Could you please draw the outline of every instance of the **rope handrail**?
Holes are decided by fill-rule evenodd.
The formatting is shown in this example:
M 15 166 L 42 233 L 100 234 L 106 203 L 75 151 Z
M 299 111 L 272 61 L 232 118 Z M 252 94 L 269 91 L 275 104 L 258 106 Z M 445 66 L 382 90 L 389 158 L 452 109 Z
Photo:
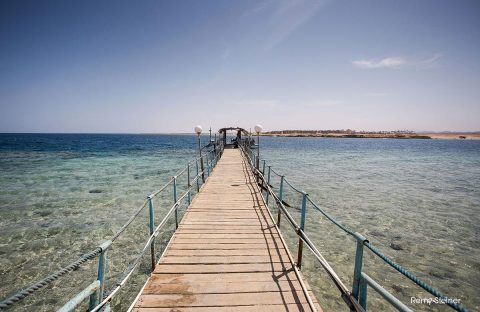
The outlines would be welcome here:
M 163 226 L 167 223 L 168 219 L 179 205 L 180 203 L 188 194 L 193 188 L 193 182 L 199 179 L 206 170 L 205 168 L 204 171 L 199 172 L 199 174 L 194 177 L 192 181 L 192 184 L 184 193 L 170 208 L 167 213 L 151 235 L 150 236 L 142 249 L 135 259 L 128 265 L 122 276 L 118 278 L 114 288 L 110 290 L 108 295 L 106 295 L 103 299 L 91 312 L 96 312 L 103 308 L 108 302 L 112 300 L 114 296 L 126 283 L 134 271 L 138 266 L 141 260 L 145 254 L 153 239 L 158 236 L 159 232 Z
M 299 236 L 301 240 L 305 242 L 314 255 L 318 260 L 327 273 L 332 279 L 334 283 L 339 290 L 342 294 L 342 298 L 348 302 L 352 309 L 354 309 L 357 311 L 363 311 L 356 301 L 351 299 L 351 295 L 346 287 L 333 269 L 326 260 L 321 254 L 318 250 L 308 238 L 306 234 L 296 222 L 286 208 L 283 200 L 281 200 L 277 194 L 273 191 L 272 186 L 265 182 L 266 185 L 265 187 L 268 193 L 272 196 L 276 203 L 278 207 L 286 217 L 290 224 L 294 229 Z M 252 170 L 255 174 L 259 176 L 263 183 L 266 180 L 261 170 L 258 169 L 254 166 L 252 166 Z M 242 147 L 242 150 L 247 158 L 247 160 L 251 160 L 249 156 Z M 275 221 L 274 223 L 277 228 L 277 225 Z M 300 192 L 303 194 L 305 192 Z M 268 211 L 270 215 L 270 211 L 268 210 Z M 263 193 L 261 196 L 263 197 Z
M 167 183 L 158 190 L 154 192 L 149 196 L 152 197 L 152 198 L 156 196 L 164 190 L 172 183 L 173 183 L 174 179 L 173 177 L 169 179 Z
M 148 202 L 146 199 L 143 204 L 140 207 L 118 231 L 112 236 L 111 240 L 112 242 L 116 240 L 128 227 L 137 217 L 143 210 L 146 206 Z
M 431 294 L 438 298 L 445 299 L 446 304 L 458 311 L 467 312 L 468 310 L 455 302 L 455 300 L 452 300 L 441 292 L 432 286 L 428 284 L 412 273 L 394 261 L 384 254 L 377 248 L 367 241 L 363 244 L 375 254 L 397 271 L 399 272 L 419 286 Z
M 307 195 L 307 199 L 312 205 L 315 209 L 319 211 L 327 218 L 333 223 L 348 234 L 353 236 L 355 232 L 352 230 L 347 226 L 342 224 L 334 218 L 328 213 L 326 212 L 321 208 Z
M 428 292 L 436 297 L 444 300 L 447 305 L 458 311 L 464 312 L 468 312 L 468 310 L 449 297 L 448 297 L 432 286 L 428 284 L 381 252 L 381 251 L 360 235 L 363 239 L 362 244 L 366 246 L 369 250 L 397 271 Z M 315 251 L 311 248 L 317 249 L 308 238 L 305 232 L 300 228 L 287 211 L 284 205 L 284 201 L 279 198 L 271 186 L 267 183 L 263 172 L 255 167 L 254 163 L 246 149 L 242 145 L 242 150 L 249 161 L 252 169 L 259 178 L 264 186 L 263 186 L 268 193 L 273 196 L 277 205 L 300 237 L 300 239 L 304 241 L 312 252 L 317 256 Z M 304 192 L 298 189 L 285 179 L 282 180 L 288 184 L 291 188 L 300 193 L 305 194 L 306 200 L 311 203 L 314 208 L 322 213 L 324 216 L 347 234 L 359 239 L 358 233 L 355 232 L 347 226 L 341 223 L 321 208 Z M 274 172 L 278 177 L 285 177 L 278 173 Z M 274 171 L 270 165 L 270 172 Z
M 59 278 L 60 277 L 69 273 L 77 269 L 84 263 L 94 258 L 99 255 L 103 251 L 99 246 L 93 250 L 85 254 L 80 258 L 61 269 L 49 275 L 41 280 L 22 290 L 1 301 L 0 304 L 0 308 L 6 308 L 16 303 Z
M 103 308 L 108 302 L 112 300 L 115 295 L 126 283 L 134 271 L 139 265 L 141 260 L 145 254 L 153 239 L 158 236 L 159 232 L 163 227 L 167 223 L 168 219 L 179 205 L 180 203 L 194 188 L 193 183 L 201 177 L 202 173 L 205 173 L 206 169 L 202 171 L 192 179 L 192 184 L 184 193 L 170 208 L 160 223 L 149 237 L 144 246 L 140 252 L 137 256 L 127 267 L 122 276 L 118 278 L 116 284 L 103 299 L 91 312 L 96 312 Z
M 291 264 L 296 276 L 297 276 L 299 282 L 305 297 L 312 311 L 313 312 L 317 312 L 317 309 L 308 291 L 308 289 L 300 273 L 298 268 L 296 266 L 292 256 L 290 252 L 287 247 L 287 245 L 282 235 L 279 235 L 279 238 L 282 244 L 285 249 L 288 259 Z M 278 226 L 274 220 L 272 215 L 269 209 L 267 209 L 267 212 L 275 227 L 278 232 L 279 234 L 280 232 L 280 228 L 279 230 Z M 266 203 L 263 195 L 261 191 L 260 193 L 260 197 L 261 196 L 264 203 Z M 291 222 L 295 223 L 293 219 L 292 218 Z M 248 155 L 247 157 L 247 161 L 249 161 Z M 250 180 L 251 179 L 249 174 L 248 176 Z M 253 171 L 258 169 L 255 168 Z M 243 147 L 242 150 L 243 152 Z
M 69 273 L 77 269 L 86 262 L 101 254 L 103 250 L 101 247 L 97 247 L 61 269 L 51 274 L 27 287 L 0 301 L 0 309 L 8 308 L 10 306 L 20 301 L 38 290 L 54 281 L 60 277 Z M 121 235 L 146 207 L 148 203 L 148 199 L 143 202 L 143 203 L 134 213 L 117 231 L 110 240 L 111 244 L 113 242 Z M 196 158 L 192 161 L 176 176 L 172 178 L 163 186 L 158 190 L 152 193 L 146 198 L 153 198 L 155 197 L 164 190 L 180 175 L 185 172 L 190 164 L 196 161 L 203 159 L 209 155 L 214 153 L 216 151 L 212 150 L 201 156 Z M 176 202 L 173 206 L 174 209 L 178 205 L 177 203 L 185 198 L 189 192 L 193 191 L 193 183 L 198 181 L 200 176 L 209 172 L 206 167 L 204 170 L 199 172 L 191 182 L 192 182 L 190 186 L 187 190 Z M 219 151 L 223 146 L 224 145 L 219 145 Z M 214 158 L 218 158 L 216 154 Z M 149 238 L 149 243 L 151 243 Z
M 275 174 L 276 176 L 280 177 L 284 176 L 278 173 L 272 168 L 271 167 L 271 172 Z
M 285 178 L 284 177 L 284 182 L 289 186 L 295 191 L 300 194 L 301 194 L 304 192 L 300 190 L 294 186 Z

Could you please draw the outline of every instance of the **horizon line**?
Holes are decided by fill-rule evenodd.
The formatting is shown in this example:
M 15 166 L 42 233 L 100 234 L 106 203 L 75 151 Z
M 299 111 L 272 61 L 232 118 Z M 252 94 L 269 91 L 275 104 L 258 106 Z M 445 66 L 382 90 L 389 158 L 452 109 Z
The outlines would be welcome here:
M 193 132 L 0 132 L 0 135 L 7 134 L 93 134 L 116 135 L 197 135 Z M 263 133 L 267 133 L 277 131 L 343 131 L 368 132 L 403 132 L 426 133 L 434 133 L 438 134 L 445 133 L 480 133 L 480 130 L 461 131 L 451 130 L 432 131 L 428 130 L 421 130 L 417 131 L 411 130 L 367 130 L 345 129 L 284 129 L 280 130 L 273 130 L 263 131 Z M 209 135 L 208 131 L 201 133 L 201 135 Z M 211 131 L 213 133 L 219 133 Z

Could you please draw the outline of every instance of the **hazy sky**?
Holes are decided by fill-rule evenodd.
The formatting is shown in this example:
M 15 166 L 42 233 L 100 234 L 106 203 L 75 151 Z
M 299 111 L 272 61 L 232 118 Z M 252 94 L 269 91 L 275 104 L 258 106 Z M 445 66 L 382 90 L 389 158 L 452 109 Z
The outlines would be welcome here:
M 0 5 L 0 132 L 192 132 L 195 124 L 214 128 L 239 125 L 248 129 L 259 122 L 267 130 L 295 129 L 420 130 L 480 130 L 480 1 L 441 0 L 423 1 L 342 1 L 243 1 L 91 1 L 1 0 Z

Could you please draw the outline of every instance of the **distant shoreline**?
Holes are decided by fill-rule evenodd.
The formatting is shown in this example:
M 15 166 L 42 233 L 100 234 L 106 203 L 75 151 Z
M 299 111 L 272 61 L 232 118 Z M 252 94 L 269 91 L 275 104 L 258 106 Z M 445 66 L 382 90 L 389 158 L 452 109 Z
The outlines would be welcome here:
M 265 132 L 260 135 L 265 136 L 292 137 L 315 137 L 338 138 L 380 138 L 403 139 L 447 139 L 470 140 L 480 140 L 480 132 L 424 132 L 418 133 L 406 131 L 389 131 L 371 132 L 347 130 L 322 130 L 318 131 L 312 130 L 284 130 L 282 131 L 275 131 Z

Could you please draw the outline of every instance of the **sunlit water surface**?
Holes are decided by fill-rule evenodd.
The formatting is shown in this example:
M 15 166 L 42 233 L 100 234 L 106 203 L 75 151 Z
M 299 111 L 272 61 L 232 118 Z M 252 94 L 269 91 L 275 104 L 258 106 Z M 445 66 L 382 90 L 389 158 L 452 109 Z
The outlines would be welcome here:
M 308 194 L 319 206 L 356 231 L 360 232 L 382 251 L 423 279 L 473 310 L 480 310 L 480 301 L 477 296 L 480 279 L 480 245 L 478 238 L 480 227 L 480 141 L 305 138 L 261 138 L 262 154 L 277 173 L 284 174 L 291 183 Z M 181 169 L 195 155 L 196 137 L 187 135 L 82 135 L 0 134 L 0 297 L 5 297 L 69 263 L 111 237 L 116 231 L 144 201 L 147 195 L 159 188 Z M 307 215 L 306 231 L 347 286 L 351 287 L 356 243 L 309 205 Z M 60 306 L 93 281 L 96 274 L 96 261 L 91 261 L 76 271 L 48 286 L 12 309 L 16 311 L 49 311 Z M 147 209 L 115 243 L 108 256 L 107 289 L 111 288 L 140 250 L 148 234 L 148 215 Z M 444 305 L 410 304 L 410 299 L 430 296 L 366 250 L 364 271 L 415 310 L 448 310 Z M 303 271 L 325 311 L 345 310 L 338 293 L 319 264 L 306 252 Z M 127 286 L 112 304 L 117 311 L 125 311 L 150 273 L 148 255 Z M 157 223 L 172 203 L 171 190 L 167 190 L 155 202 Z M 285 199 L 293 216 L 298 219 L 301 196 L 286 188 Z M 392 309 L 369 288 L 368 308 L 380 311 Z M 292 251 L 296 255 L 297 239 L 284 220 L 282 229 Z M 174 226 L 172 222 L 156 242 L 160 252 L 167 243 Z M 278 189 L 279 177 L 271 172 L 271 184 Z

